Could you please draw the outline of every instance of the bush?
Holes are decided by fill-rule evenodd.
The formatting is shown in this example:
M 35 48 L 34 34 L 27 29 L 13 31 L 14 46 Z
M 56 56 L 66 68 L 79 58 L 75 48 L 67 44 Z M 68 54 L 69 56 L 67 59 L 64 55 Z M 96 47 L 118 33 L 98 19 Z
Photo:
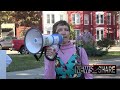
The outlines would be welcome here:
M 102 51 L 102 49 L 98 49 L 94 46 L 88 45 L 84 45 L 84 49 L 85 49 L 88 56 L 102 56 L 108 53 L 106 52 L 108 51 Z
M 77 43 L 76 44 L 77 46 L 81 46 L 85 48 L 83 49 L 85 49 L 88 56 L 101 56 L 106 54 L 108 52 L 106 51 L 102 51 L 102 49 L 97 49 L 97 47 L 95 45 L 95 40 L 94 36 L 91 36 L 93 35 L 89 32 L 85 32 L 77 38 Z M 99 43 L 101 46 L 101 41 Z
M 104 50 L 105 54 L 107 53 L 109 48 L 114 45 L 115 45 L 115 41 L 108 38 L 103 38 L 103 39 L 97 42 L 97 46 L 101 49 L 103 49 L 105 46 L 106 50 L 105 52 Z
M 115 41 L 108 38 L 104 38 L 101 40 L 97 41 L 97 46 L 101 48 L 106 47 L 106 49 L 108 49 L 113 45 L 115 44 Z

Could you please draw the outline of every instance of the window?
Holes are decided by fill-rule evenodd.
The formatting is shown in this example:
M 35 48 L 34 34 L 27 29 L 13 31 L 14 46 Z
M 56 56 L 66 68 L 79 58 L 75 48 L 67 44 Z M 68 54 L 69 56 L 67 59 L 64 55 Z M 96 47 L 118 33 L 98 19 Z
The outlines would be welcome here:
M 60 15 L 60 20 L 63 20 L 63 15 Z
M 99 22 L 99 15 L 98 14 L 96 19 L 98 24 Z
M 115 15 L 113 15 L 113 25 L 115 25 Z
M 47 14 L 47 23 L 50 24 L 50 16 L 51 15 Z
M 50 34 L 50 31 L 47 31 L 47 34 Z
M 52 21 L 50 22 L 55 23 L 55 19 L 54 14 L 51 15 L 51 19 Z
M 103 34 L 103 30 L 101 30 L 101 39 L 103 39 L 104 35 Z
M 104 39 L 104 29 L 102 28 L 97 28 L 96 31 L 96 37 L 97 41 L 102 40 L 103 37 Z
M 99 40 L 99 31 L 97 31 L 97 40 Z
M 104 19 L 103 15 L 100 15 L 101 17 L 100 16 L 101 24 L 103 24 L 103 19 L 104 21 L 103 17 Z
M 73 30 L 75 31 L 75 38 L 77 38 L 80 34 L 80 30 L 78 29 Z
M 86 14 L 84 16 L 84 25 L 89 25 L 89 16 L 90 15 Z
M 104 12 L 96 12 L 96 24 L 104 24 Z
M 55 23 L 55 18 L 54 14 L 50 15 L 52 14 L 47 14 L 47 24 L 53 23 L 51 24 Z
M 76 13 L 72 14 L 72 24 L 80 24 L 80 14 L 79 13 Z
M 111 25 L 111 13 L 107 13 L 107 25 Z

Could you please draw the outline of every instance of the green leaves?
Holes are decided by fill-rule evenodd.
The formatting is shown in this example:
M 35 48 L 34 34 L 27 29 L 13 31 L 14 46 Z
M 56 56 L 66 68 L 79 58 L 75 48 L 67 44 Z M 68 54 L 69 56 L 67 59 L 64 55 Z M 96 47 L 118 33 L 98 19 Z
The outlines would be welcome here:
M 73 26 L 74 25 L 70 24 L 70 38 L 71 40 L 75 40 L 75 32 L 73 28 Z
M 15 11 L 15 15 L 14 16 L 17 20 L 16 19 L 16 23 L 18 26 L 23 25 L 28 27 L 35 26 L 33 27 L 38 27 L 40 25 L 41 15 L 41 11 Z
M 15 12 L 13 11 L 0 11 L 0 21 L 1 25 L 3 23 L 13 23 L 14 21 L 14 17 L 13 16 Z
M 31 26 L 35 26 L 35 27 L 40 25 L 41 15 L 42 15 L 41 11 L 0 11 L 0 21 L 1 25 L 3 23 L 16 23 L 17 26 L 23 26 L 21 25 L 25 26 L 29 26 L 27 27 Z

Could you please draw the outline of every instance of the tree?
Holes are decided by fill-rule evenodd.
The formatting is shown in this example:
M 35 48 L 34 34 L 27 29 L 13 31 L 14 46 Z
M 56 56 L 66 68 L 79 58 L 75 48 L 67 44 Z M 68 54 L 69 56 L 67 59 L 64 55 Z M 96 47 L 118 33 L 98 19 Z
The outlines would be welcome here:
M 16 28 L 17 27 L 22 26 L 31 27 L 35 27 L 39 29 L 40 25 L 42 18 L 41 20 L 42 11 L 0 11 L 0 34 L 1 32 L 1 24 L 4 23 L 15 23 Z
M 16 27 L 21 26 L 34 27 L 35 27 L 39 28 L 40 24 L 41 16 L 42 15 L 41 11 L 15 11 L 14 17 L 15 19 Z
M 70 40 L 75 40 L 75 32 L 73 28 L 73 26 L 74 25 L 70 24 Z
M 101 50 L 102 49 L 97 49 L 97 47 L 95 45 L 95 39 L 93 35 L 92 37 L 92 34 L 88 31 L 85 32 L 78 37 L 77 40 L 77 46 L 81 46 L 85 48 L 83 49 L 85 49 L 88 56 L 101 56 L 107 53 Z
M 1 25 L 3 23 L 13 23 L 15 19 L 14 20 L 13 14 L 14 16 L 15 11 L 0 11 L 0 21 Z
M 15 12 L 16 11 L 0 11 L 0 34 L 1 32 L 1 24 L 4 23 L 13 23 L 15 20 L 13 16 Z

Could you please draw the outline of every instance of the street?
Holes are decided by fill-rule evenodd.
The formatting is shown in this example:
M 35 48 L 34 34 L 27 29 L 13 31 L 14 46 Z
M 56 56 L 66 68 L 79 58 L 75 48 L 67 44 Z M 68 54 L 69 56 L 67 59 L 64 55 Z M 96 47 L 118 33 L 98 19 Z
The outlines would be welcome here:
M 94 74 L 94 79 L 120 79 L 120 69 L 117 69 L 117 73 L 115 74 Z

